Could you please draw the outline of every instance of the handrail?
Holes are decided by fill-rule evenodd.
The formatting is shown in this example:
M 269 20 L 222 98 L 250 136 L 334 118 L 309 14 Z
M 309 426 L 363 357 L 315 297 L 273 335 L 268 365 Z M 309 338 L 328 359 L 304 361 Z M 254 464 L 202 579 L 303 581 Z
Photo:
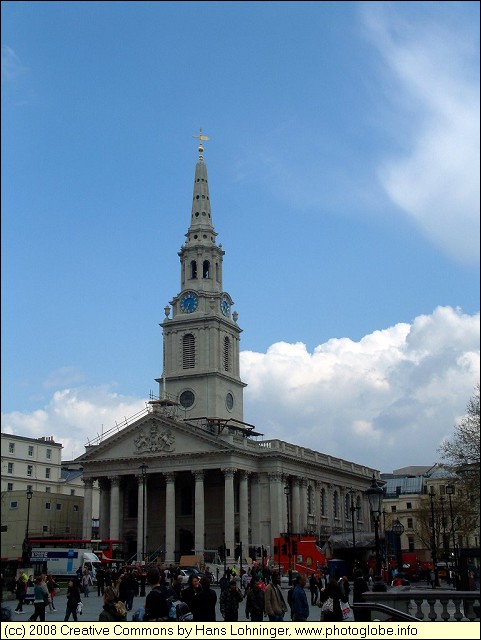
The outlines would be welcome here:
M 407 621 L 420 622 L 422 621 L 418 618 L 383 604 L 372 602 L 357 602 L 350 605 L 354 611 L 358 610 L 365 609 L 384 612 L 396 618 L 396 621 Z

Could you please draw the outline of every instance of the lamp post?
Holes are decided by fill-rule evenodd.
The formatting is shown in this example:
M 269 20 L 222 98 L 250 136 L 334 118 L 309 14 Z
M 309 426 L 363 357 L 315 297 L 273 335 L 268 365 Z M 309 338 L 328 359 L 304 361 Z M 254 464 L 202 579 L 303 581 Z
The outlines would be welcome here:
M 149 466 L 144 462 L 138 467 L 141 471 L 142 477 L 142 539 L 142 560 L 145 564 L 145 521 L 146 503 L 146 472 Z M 141 597 L 145 596 L 145 584 L 146 580 L 143 576 L 145 573 L 145 568 L 142 572 L 142 576 L 140 588 L 140 595 Z
M 291 556 L 291 549 L 290 526 L 290 506 L 289 502 L 290 492 L 290 488 L 287 483 L 284 488 L 284 492 L 286 496 L 287 514 L 287 527 L 288 549 L 288 584 L 292 586 L 292 577 Z
M 404 527 L 398 517 L 392 525 L 392 532 L 396 537 L 396 558 L 398 574 L 403 572 L 402 552 L 401 537 L 404 532 Z
M 454 519 L 452 501 L 452 496 L 455 492 L 455 486 L 450 484 L 445 487 L 446 494 L 447 494 L 449 498 L 449 502 L 451 525 L 453 546 L 454 568 L 454 588 L 457 589 L 458 580 L 457 559 L 456 543 L 455 532 Z
M 444 558 L 446 565 L 447 570 L 449 570 L 447 565 L 449 560 L 449 542 L 446 535 L 446 522 L 444 508 L 444 500 L 445 500 L 444 496 L 440 496 L 439 500 L 441 505 L 441 523 L 443 534 L 443 546 Z
M 26 525 L 25 538 L 28 542 L 29 537 L 29 533 L 30 511 L 30 503 L 33 496 L 33 492 L 29 487 L 26 492 L 27 504 L 27 518 Z
M 354 506 L 354 496 L 355 492 L 353 488 L 351 488 L 348 493 L 350 494 L 350 505 L 349 510 L 351 514 L 352 528 L 353 553 L 353 573 L 354 575 L 356 564 L 356 547 L 355 526 L 355 519 L 354 514 L 357 510 L 358 513 L 360 509 L 360 505 Z
M 438 570 L 437 563 L 436 533 L 435 528 L 435 522 L 434 499 L 435 495 L 433 486 L 431 486 L 429 495 L 431 503 L 431 535 L 432 533 L 431 546 L 432 550 L 431 551 L 433 564 L 433 568 L 435 576 L 434 585 L 439 586 Z
M 379 537 L 379 522 L 382 512 L 383 490 L 378 484 L 374 474 L 373 474 L 370 487 L 366 491 L 365 493 L 368 499 L 370 508 L 371 515 L 373 519 L 375 528 L 375 551 L 376 573 L 377 576 L 381 576 L 381 563 Z

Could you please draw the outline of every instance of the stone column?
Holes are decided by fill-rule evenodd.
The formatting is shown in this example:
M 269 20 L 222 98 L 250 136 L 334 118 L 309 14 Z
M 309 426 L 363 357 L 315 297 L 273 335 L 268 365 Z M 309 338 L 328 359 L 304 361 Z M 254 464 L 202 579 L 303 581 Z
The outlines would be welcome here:
M 144 506 L 144 478 L 142 474 L 137 474 L 136 477 L 138 485 L 138 498 L 137 521 L 137 560 L 144 560 L 143 551 L 147 552 L 146 531 L 147 533 L 147 519 L 148 511 L 147 506 L 148 502 L 147 485 L 147 475 L 145 478 L 145 500 L 146 504 Z
M 251 476 L 250 489 L 251 487 L 251 538 L 250 543 L 254 545 L 259 545 L 261 540 L 260 527 L 261 518 L 260 499 L 260 479 L 259 474 L 253 473 Z
M 202 470 L 193 471 L 195 479 L 195 534 L 194 543 L 195 553 L 198 553 L 204 550 L 205 545 L 204 541 L 205 527 L 205 515 L 204 492 L 204 478 L 205 472 Z
M 110 530 L 109 526 L 110 518 L 110 488 L 108 480 L 105 476 L 99 479 L 100 496 L 99 505 L 99 531 L 100 539 L 108 539 Z
M 225 538 L 225 544 L 228 551 L 229 552 L 227 558 L 228 562 L 233 563 L 234 559 L 235 545 L 234 509 L 234 480 L 235 468 L 223 468 L 222 470 L 225 480 L 224 520 Z
M 176 520 L 175 516 L 176 512 L 175 495 L 175 473 L 165 473 L 164 475 L 166 484 L 165 517 L 166 546 L 165 551 L 165 564 L 175 563 L 175 544 Z
M 92 493 L 93 485 L 93 478 L 89 478 L 81 477 L 84 484 L 84 503 L 83 516 L 82 533 L 83 539 L 92 539 L 92 509 L 93 491 Z
M 292 496 L 292 524 L 291 533 L 300 533 L 300 482 L 298 478 L 293 478 L 291 486 Z
M 273 543 L 274 538 L 279 536 L 282 529 L 282 515 L 283 511 L 282 502 L 285 498 L 282 481 L 282 475 L 279 473 L 269 473 L 270 497 L 271 521 L 271 531 L 269 544 Z
M 113 476 L 109 478 L 111 483 L 110 508 L 110 539 L 119 539 L 120 527 L 120 480 L 119 476 Z
M 308 529 L 307 514 L 307 478 L 303 478 L 299 480 L 300 488 L 300 515 L 299 532 L 302 533 Z
M 240 471 L 239 504 L 239 538 L 242 545 L 243 558 L 248 557 L 249 533 L 248 502 L 248 479 L 249 473 L 246 471 Z

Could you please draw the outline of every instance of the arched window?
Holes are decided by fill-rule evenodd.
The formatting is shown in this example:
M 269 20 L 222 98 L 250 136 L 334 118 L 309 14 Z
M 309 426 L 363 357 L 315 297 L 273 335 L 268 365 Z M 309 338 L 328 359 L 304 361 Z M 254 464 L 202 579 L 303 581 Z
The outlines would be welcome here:
M 217 262 L 215 266 L 216 277 L 216 281 L 219 282 L 219 265 Z
M 361 508 L 362 510 L 361 500 L 360 496 L 357 496 L 356 502 L 356 506 L 357 520 L 362 520 L 362 519 Z
M 209 279 L 210 277 L 210 263 L 208 260 L 204 260 L 203 265 L 203 278 L 205 279 Z
M 326 493 L 325 488 L 322 488 L 320 494 L 320 510 L 321 516 L 325 516 L 326 514 Z
M 307 488 L 307 513 L 312 515 L 313 511 L 313 488 L 310 484 Z
M 337 491 L 335 491 L 333 495 L 333 517 L 335 518 L 339 518 L 339 495 Z
M 187 334 L 182 337 L 183 357 L 183 369 L 195 368 L 195 337 L 191 334 Z
M 197 277 L 197 264 L 195 260 L 192 260 L 190 264 L 191 279 L 196 279 Z
M 224 354 L 223 352 L 224 360 L 224 370 L 226 371 L 230 371 L 231 359 L 231 345 L 229 337 L 225 337 L 224 340 Z

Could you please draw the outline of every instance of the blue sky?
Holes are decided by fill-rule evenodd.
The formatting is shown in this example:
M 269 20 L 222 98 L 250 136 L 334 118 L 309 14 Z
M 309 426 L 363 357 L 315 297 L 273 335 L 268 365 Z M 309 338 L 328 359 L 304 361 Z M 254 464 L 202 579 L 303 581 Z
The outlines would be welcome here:
M 199 126 L 210 138 L 205 150 L 214 225 L 225 251 L 224 286 L 234 299 L 241 328 L 241 371 L 245 383 L 245 417 L 269 438 L 278 437 L 387 471 L 410 464 L 431 464 L 439 459 L 437 448 L 463 413 L 479 376 L 479 6 L 476 2 L 161 2 L 2 2 L 2 429 L 25 435 L 53 435 L 65 445 L 64 457 L 81 454 L 86 441 L 142 407 L 162 370 L 162 309 L 180 290 L 179 250 L 188 226 Z

